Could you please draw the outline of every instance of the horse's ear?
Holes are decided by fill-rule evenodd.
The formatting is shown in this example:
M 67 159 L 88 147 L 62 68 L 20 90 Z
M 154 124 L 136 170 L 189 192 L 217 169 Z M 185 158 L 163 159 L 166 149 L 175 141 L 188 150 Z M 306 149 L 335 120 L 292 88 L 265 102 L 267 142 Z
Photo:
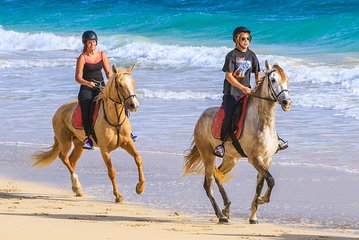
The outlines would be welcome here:
M 270 65 L 268 60 L 266 58 L 265 63 L 266 71 L 268 71 L 272 68 L 271 65 Z
M 112 64 L 112 69 L 113 73 L 117 74 L 115 73 L 117 73 L 117 69 L 114 64 L 113 66 Z
M 136 63 L 132 65 L 128 70 L 129 74 L 130 72 L 130 75 L 133 70 L 136 64 Z

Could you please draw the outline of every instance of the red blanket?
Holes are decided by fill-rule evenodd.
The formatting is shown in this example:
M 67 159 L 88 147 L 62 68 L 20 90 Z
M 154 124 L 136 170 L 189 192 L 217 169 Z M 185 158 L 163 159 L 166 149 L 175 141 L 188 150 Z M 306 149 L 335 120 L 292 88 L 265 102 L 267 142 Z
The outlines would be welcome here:
M 74 128 L 79 129 L 83 129 L 83 125 L 82 118 L 81 108 L 79 104 L 78 103 L 73 113 L 72 118 L 72 124 Z M 95 106 L 95 107 L 92 118 L 92 127 L 93 127 L 96 121 L 98 113 L 100 106 L 101 100 L 97 100 Z
M 212 122 L 212 134 L 216 139 L 220 139 L 221 128 L 224 117 L 224 108 L 225 107 L 221 106 L 215 116 Z M 246 114 L 247 107 L 248 103 L 248 95 L 246 95 L 242 97 L 243 103 L 242 107 L 241 114 L 238 121 L 236 126 L 237 128 L 237 130 L 235 131 L 235 135 L 237 139 L 241 134 L 243 127 Z M 227 139 L 230 140 L 230 137 Z

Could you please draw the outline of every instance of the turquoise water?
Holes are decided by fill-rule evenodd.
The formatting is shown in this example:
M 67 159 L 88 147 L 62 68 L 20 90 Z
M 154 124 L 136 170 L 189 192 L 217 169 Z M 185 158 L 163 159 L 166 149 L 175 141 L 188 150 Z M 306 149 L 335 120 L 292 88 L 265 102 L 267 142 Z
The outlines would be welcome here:
M 282 223 L 281 219 L 290 217 L 290 222 L 314 222 L 326 227 L 358 228 L 351 219 L 358 219 L 358 193 L 347 187 L 358 182 L 359 166 L 357 137 L 359 130 L 359 1 L 134 1 L 73 1 L 68 3 L 61 1 L 1 1 L 0 14 L 0 155 L 1 163 L 0 174 L 41 181 L 45 179 L 56 184 L 69 184 L 68 173 L 59 160 L 48 174 L 42 170 L 34 172 L 25 161 L 26 154 L 52 144 L 52 132 L 51 119 L 56 109 L 66 101 L 77 97 L 79 86 L 74 80 L 76 59 L 82 50 L 81 33 L 89 29 L 95 30 L 99 36 L 98 49 L 107 51 L 111 63 L 119 67 L 128 67 L 137 61 L 133 75 L 136 80 L 137 96 L 140 102 L 139 111 L 130 115 L 134 133 L 140 137 L 135 146 L 145 155 L 144 161 L 149 187 L 144 196 L 140 198 L 133 193 L 133 185 L 121 186 L 125 195 L 132 201 L 142 202 L 153 206 L 203 214 L 213 214 L 202 187 L 202 177 L 190 178 L 183 184 L 181 176 L 182 154 L 190 145 L 193 129 L 199 115 L 208 107 L 220 105 L 223 80 L 222 67 L 225 55 L 234 47 L 231 38 L 232 29 L 243 24 L 252 30 L 253 40 L 250 47 L 257 53 L 262 69 L 266 59 L 283 67 L 289 78 L 289 92 L 293 101 L 292 111 L 284 113 L 278 108 L 277 127 L 281 136 L 290 142 L 290 147 L 275 157 L 273 170 L 277 183 L 272 202 L 263 209 L 264 218 L 269 219 L 275 218 Z M 85 161 L 93 155 L 87 152 L 81 162 L 79 173 L 87 192 L 111 200 L 112 196 L 105 170 L 99 156 L 93 161 Z M 238 190 L 237 185 L 247 193 L 254 189 L 255 175 L 253 168 L 244 161 L 242 165 L 233 171 L 241 177 L 229 185 L 233 203 L 239 205 L 234 212 L 235 218 L 246 214 L 252 197 Z M 113 161 L 119 164 L 119 176 L 136 175 L 132 161 Z M 129 159 L 120 149 L 114 153 L 114 159 Z M 120 183 L 129 183 L 131 179 L 123 178 Z M 333 192 L 339 192 L 343 199 L 339 199 Z
M 3 1 L 0 10 L 0 24 L 4 29 L 30 33 L 43 32 L 53 33 L 61 36 L 80 35 L 85 29 L 92 29 L 98 31 L 101 36 L 127 35 L 131 37 L 142 37 L 168 44 L 174 44 L 214 46 L 231 45 L 230 36 L 233 28 L 239 25 L 244 25 L 253 30 L 254 44 L 265 45 L 271 44 L 293 47 L 309 47 L 309 51 L 316 51 L 328 53 L 348 53 L 359 50 L 359 1 L 334 0 L 318 1 L 207 1 L 73 1 L 69 2 L 40 0 L 35 2 L 26 1 Z

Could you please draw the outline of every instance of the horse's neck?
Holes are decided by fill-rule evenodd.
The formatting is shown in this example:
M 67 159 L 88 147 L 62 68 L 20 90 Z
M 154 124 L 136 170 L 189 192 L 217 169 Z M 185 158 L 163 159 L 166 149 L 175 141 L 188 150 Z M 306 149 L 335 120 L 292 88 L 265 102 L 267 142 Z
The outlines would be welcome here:
M 251 118 L 251 122 L 252 121 L 259 123 L 257 124 L 264 127 L 262 128 L 274 128 L 275 126 L 275 117 L 276 113 L 275 106 L 275 102 L 269 101 L 262 99 L 254 97 L 251 97 L 248 108 L 248 113 Z

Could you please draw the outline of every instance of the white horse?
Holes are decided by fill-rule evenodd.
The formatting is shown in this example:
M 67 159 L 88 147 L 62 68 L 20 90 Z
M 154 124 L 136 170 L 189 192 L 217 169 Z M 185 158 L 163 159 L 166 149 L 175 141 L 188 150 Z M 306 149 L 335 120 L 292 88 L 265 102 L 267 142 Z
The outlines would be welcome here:
M 264 77 L 258 82 L 256 87 L 248 99 L 248 105 L 242 133 L 239 138 L 240 144 L 249 161 L 258 172 L 257 179 L 256 192 L 251 207 L 252 213 L 250 219 L 251 224 L 258 223 L 257 214 L 258 204 L 269 203 L 272 189 L 274 185 L 274 179 L 269 171 L 272 162 L 272 158 L 277 151 L 278 147 L 278 139 L 275 126 L 275 103 L 278 102 L 284 111 L 289 111 L 291 106 L 291 100 L 287 88 L 288 80 L 282 68 L 278 65 L 271 66 L 266 60 L 266 72 Z M 225 147 L 226 151 L 221 165 L 217 168 L 215 165 L 215 157 L 213 153 L 214 148 L 221 143 L 218 139 L 214 138 L 211 133 L 211 128 L 212 122 L 219 108 L 213 107 L 205 110 L 199 118 L 194 130 L 194 139 L 189 153 L 185 155 L 185 159 L 184 174 L 201 171 L 205 175 L 204 182 L 204 188 L 218 218 L 220 223 L 228 222 L 229 214 L 230 201 L 223 186 L 223 177 L 230 172 L 242 156 L 237 152 L 230 141 L 225 141 Z M 217 204 L 213 194 L 212 183 L 214 177 L 224 202 L 224 209 L 221 211 Z M 268 187 L 266 193 L 262 196 L 260 196 L 265 179 Z

